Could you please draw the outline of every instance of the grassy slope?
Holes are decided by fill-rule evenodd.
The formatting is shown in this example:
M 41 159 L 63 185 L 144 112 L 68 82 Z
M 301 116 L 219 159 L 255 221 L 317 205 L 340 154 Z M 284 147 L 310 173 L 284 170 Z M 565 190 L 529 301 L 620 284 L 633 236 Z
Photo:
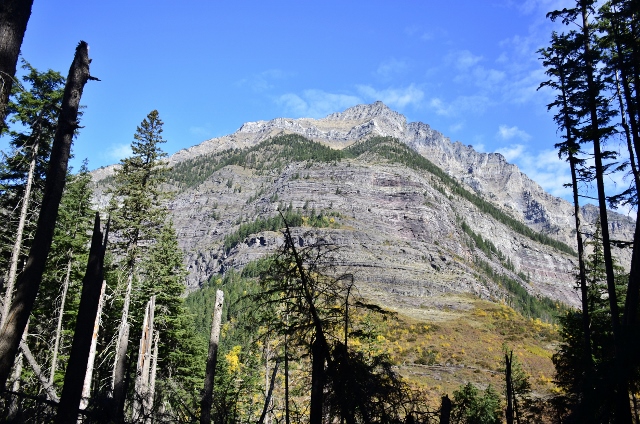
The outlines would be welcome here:
M 499 391 L 503 389 L 504 379 L 502 369 L 504 360 L 503 345 L 513 350 L 524 369 L 530 376 L 533 391 L 540 395 L 548 394 L 556 389 L 551 381 L 555 371 L 551 359 L 558 337 L 555 326 L 538 320 L 525 318 L 506 306 L 476 299 L 472 296 L 459 296 L 441 297 L 439 307 L 427 306 L 420 310 L 403 308 L 398 311 L 397 319 L 388 321 L 382 328 L 384 347 L 398 366 L 399 372 L 410 381 L 427 389 L 429 396 L 435 404 L 444 393 L 451 393 L 461 385 L 470 381 L 482 387 L 491 384 Z

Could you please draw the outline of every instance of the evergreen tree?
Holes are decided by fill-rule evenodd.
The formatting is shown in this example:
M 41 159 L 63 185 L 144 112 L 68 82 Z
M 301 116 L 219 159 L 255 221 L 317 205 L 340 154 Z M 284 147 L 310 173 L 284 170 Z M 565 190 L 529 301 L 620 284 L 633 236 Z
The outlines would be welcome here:
M 28 251 L 35 227 L 51 145 L 55 131 L 63 94 L 64 78 L 56 71 L 39 72 L 26 61 L 22 67 L 29 71 L 22 79 L 29 89 L 15 87 L 8 109 L 10 113 L 10 122 L 16 124 L 9 132 L 11 150 L 8 155 L 4 154 L 0 170 L 0 217 L 5 223 L 0 230 L 0 265 L 6 272 L 6 290 L 4 298 L 3 321 L 12 300 L 14 286 L 19 269 L 19 263 L 23 261 Z

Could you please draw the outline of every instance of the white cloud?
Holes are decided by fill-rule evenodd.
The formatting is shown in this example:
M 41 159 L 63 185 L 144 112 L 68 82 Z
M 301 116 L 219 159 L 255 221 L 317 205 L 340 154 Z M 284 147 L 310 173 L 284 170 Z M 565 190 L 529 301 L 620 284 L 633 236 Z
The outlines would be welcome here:
M 263 92 L 274 88 L 274 81 L 285 78 L 289 75 L 280 69 L 271 69 L 250 76 L 238 81 L 237 84 L 242 87 L 247 87 L 256 92 Z
M 453 133 L 457 132 L 464 128 L 464 123 L 462 122 L 458 122 L 449 126 L 449 130 L 452 134 Z
M 410 104 L 417 105 L 422 101 L 424 94 L 422 90 L 413 84 L 412 84 L 404 88 L 391 88 L 379 90 L 367 85 L 358 85 L 357 88 L 359 93 L 364 97 L 373 100 L 380 100 L 388 106 L 402 108 Z
M 130 144 L 116 144 L 118 145 L 113 145 L 106 151 L 106 155 L 109 159 L 118 160 L 118 161 L 125 158 L 132 156 L 132 152 Z
M 474 66 L 482 60 L 482 56 L 477 56 L 473 55 L 470 51 L 466 50 L 462 50 L 449 53 L 446 58 L 446 61 L 453 64 L 456 68 L 463 71 L 468 69 L 473 66 Z
M 408 63 L 405 61 L 392 58 L 388 60 L 381 63 L 375 73 L 380 77 L 384 79 L 389 79 L 397 75 L 403 74 L 409 67 Z
M 519 160 L 525 150 L 525 145 L 515 144 L 517 145 L 506 146 L 508 147 L 502 147 L 496 150 L 496 153 L 499 153 L 503 155 L 507 161 L 507 162 L 511 162 Z
M 515 138 L 517 138 L 523 141 L 528 141 L 532 137 L 524 131 L 519 129 L 517 126 L 509 127 L 505 125 L 500 125 L 497 134 L 498 138 L 505 140 L 509 140 Z
M 301 96 L 293 93 L 288 93 L 281 96 L 275 101 L 284 107 L 287 113 L 292 113 L 296 117 L 301 117 L 320 118 L 363 102 L 360 98 L 352 95 L 330 93 L 320 90 L 310 89 L 303 91 Z
M 571 189 L 563 186 L 570 181 L 569 168 L 566 162 L 558 158 L 557 151 L 550 149 L 538 151 L 537 153 L 530 152 L 526 146 L 521 144 L 515 144 L 497 149 L 496 152 L 502 154 L 508 162 L 516 164 L 527 176 L 535 181 L 548 192 L 555 196 L 563 197 L 570 194 Z
M 476 115 L 480 115 L 492 104 L 492 100 L 488 97 L 483 95 L 473 95 L 469 96 L 460 96 L 449 103 L 445 103 L 441 98 L 431 98 L 427 106 L 441 116 L 459 116 L 465 113 L 472 113 Z

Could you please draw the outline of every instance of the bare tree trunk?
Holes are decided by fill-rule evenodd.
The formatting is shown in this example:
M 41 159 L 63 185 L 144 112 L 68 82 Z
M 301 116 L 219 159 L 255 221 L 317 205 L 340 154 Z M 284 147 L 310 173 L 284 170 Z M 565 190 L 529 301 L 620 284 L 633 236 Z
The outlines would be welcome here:
M 450 418 L 452 406 L 451 401 L 448 396 L 449 395 L 444 395 L 441 400 L 441 404 L 439 424 L 450 424 Z
M 155 296 L 152 296 L 148 302 L 146 307 L 139 347 L 138 361 L 136 369 L 136 377 L 134 389 L 134 404 L 133 408 L 134 418 L 141 420 L 148 415 L 149 411 L 146 410 L 146 400 L 148 395 L 152 345 L 153 341 L 153 326 L 155 306 Z
M 276 360 L 271 376 L 266 394 L 265 401 L 262 413 L 259 419 L 258 424 L 263 424 L 267 415 L 271 402 L 273 391 L 274 390 L 276 377 L 279 366 L 279 360 Z
M 96 212 L 92 239 L 86 273 L 84 277 L 81 297 L 70 355 L 66 371 L 62 393 L 55 422 L 59 424 L 76 422 L 82 394 L 93 337 L 95 324 L 97 317 L 103 283 L 103 265 L 107 236 L 105 236 L 103 245 L 103 236 L 100 230 L 100 216 Z
M 21 46 L 31 12 L 33 0 L 3 0 L 0 4 L 0 130 L 4 125 L 6 114 L 6 109 L 14 78 L 16 71 L 17 63 Z
M 64 308 L 66 301 L 66 297 L 68 290 L 70 280 L 70 276 L 72 264 L 72 260 L 69 260 L 65 277 L 63 285 L 63 289 L 62 293 L 57 325 L 53 351 L 49 381 L 50 385 L 54 383 L 55 373 L 57 369 L 57 359 L 59 347 L 62 331 L 62 324 L 64 313 Z
M 20 350 L 12 376 L 12 391 L 17 392 L 20 390 L 21 380 L 20 378 L 22 373 L 24 360 L 24 353 Z M 7 421 L 11 422 L 15 419 L 19 406 L 19 399 L 14 395 L 13 395 L 10 402 L 9 409 L 7 417 Z M 28 334 L 28 323 L 27 325 L 21 339 L 21 343 L 26 343 L 26 339 Z
M 88 405 L 90 394 L 93 371 L 97 346 L 97 341 L 100 325 L 102 309 L 103 308 L 104 296 L 106 285 L 106 281 L 103 280 L 100 295 L 96 317 L 94 325 L 88 361 L 82 392 L 82 396 L 80 404 L 80 409 L 85 410 Z
M 58 397 L 53 387 L 46 378 L 44 373 L 39 365 L 36 361 L 27 344 L 25 340 L 21 340 L 20 347 L 25 359 L 27 359 L 28 364 L 30 365 L 34 373 L 39 380 L 47 394 L 47 398 L 53 401 L 58 402 Z
M 129 324 L 124 322 L 120 329 L 120 334 L 117 345 L 116 354 L 117 360 L 114 365 L 113 376 L 112 400 L 113 404 L 109 411 L 112 415 L 112 421 L 120 422 L 124 414 L 124 402 L 125 382 L 128 344 L 130 328 Z
M 123 340 L 124 337 L 125 327 L 128 327 L 128 317 L 132 289 L 133 271 L 129 271 L 127 278 L 127 286 L 125 291 L 125 295 L 118 335 L 116 342 L 116 356 L 114 360 L 112 384 L 112 392 L 116 386 L 122 383 L 125 374 L 118 374 L 118 380 L 116 380 L 116 371 L 121 364 L 119 363 L 126 361 L 126 348 L 121 355 L 121 351 L 120 346 L 123 341 L 128 345 L 128 335 L 126 341 Z M 128 333 L 128 328 L 127 329 L 127 335 Z
M 514 415 L 513 406 L 512 402 L 514 397 L 513 394 L 513 390 L 511 374 L 511 367 L 512 351 L 511 356 L 507 353 L 505 353 L 505 369 L 506 391 L 507 404 L 506 411 L 506 420 L 507 424 L 514 424 Z
M 36 142 L 32 152 L 32 158 L 30 163 L 24 195 L 23 196 L 18 225 L 16 232 L 16 236 L 10 260 L 10 266 L 7 281 L 7 285 L 3 305 L 2 315 L 0 323 L 0 329 L 4 326 L 11 304 L 13 292 L 15 285 L 18 264 L 20 253 L 22 249 L 22 241 L 29 205 L 31 198 L 31 190 L 34 176 L 38 147 Z
M 73 135 L 78 126 L 78 108 L 84 86 L 91 77 L 89 71 L 88 45 L 84 42 L 80 42 L 76 50 L 75 56 L 69 72 L 63 98 L 61 111 L 52 148 L 42 203 L 35 234 L 25 268 L 18 279 L 16 286 L 15 296 L 5 323 L 0 333 L 0 389 L 4 389 L 19 346 L 19 342 L 25 328 L 38 292 L 52 240 L 60 202 L 66 179 L 68 162 Z
M 217 354 L 222 316 L 222 310 L 224 298 L 224 294 L 221 290 L 217 290 L 213 316 L 209 346 L 206 369 L 203 394 L 201 402 L 201 411 L 200 424 L 211 424 L 211 411 L 213 399 L 213 389 L 215 374 L 215 370 L 217 362 Z
M 322 424 L 325 377 L 325 351 L 320 338 L 316 337 L 312 345 L 312 375 L 310 407 L 310 413 L 309 424 Z
M 153 407 L 155 395 L 156 375 L 157 371 L 157 365 L 159 350 L 159 333 L 156 329 L 154 332 L 153 350 L 151 362 L 151 367 L 149 379 L 149 384 L 148 393 L 146 399 L 146 404 L 145 409 L 149 411 L 153 410 Z M 151 424 L 152 421 L 149 416 L 147 423 Z

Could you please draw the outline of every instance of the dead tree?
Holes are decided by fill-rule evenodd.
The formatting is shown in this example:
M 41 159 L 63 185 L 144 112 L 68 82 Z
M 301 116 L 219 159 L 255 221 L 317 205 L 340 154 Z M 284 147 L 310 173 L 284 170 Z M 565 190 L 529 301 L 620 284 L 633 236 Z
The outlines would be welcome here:
M 36 143 L 33 148 L 31 154 L 31 158 L 24 195 L 23 196 L 18 225 L 16 232 L 16 237 L 12 251 L 8 276 L 7 280 L 2 312 L 2 316 L 0 322 L 0 328 L 4 325 L 10 309 L 12 297 L 16 279 L 19 258 L 23 245 L 22 240 L 26 223 L 26 219 L 31 198 L 31 190 L 33 183 L 36 164 L 37 160 L 38 144 Z
M 224 294 L 221 290 L 217 290 L 211 331 L 205 377 L 203 394 L 201 402 L 201 411 L 200 424 L 211 424 L 211 410 L 213 399 L 213 387 L 215 375 L 215 370 L 217 362 L 217 354 L 221 322 Z
M 13 83 L 20 51 L 29 18 L 31 14 L 33 0 L 3 0 L 0 4 L 0 130 L 4 125 L 6 114 L 6 108 Z
M 81 297 L 70 355 L 66 371 L 62 393 L 55 422 L 59 424 L 67 423 L 71 424 L 77 421 L 78 411 L 82 396 L 83 387 L 87 370 L 97 314 L 100 301 L 104 271 L 103 267 L 107 236 L 105 235 L 103 245 L 103 236 L 100 230 L 100 218 L 96 212 L 92 240 L 86 272 L 83 280 Z M 105 233 L 108 233 L 108 224 Z
M 142 329 L 142 334 L 140 341 L 136 374 L 133 411 L 134 417 L 140 420 L 151 412 L 148 403 L 148 397 L 152 356 L 152 349 L 154 330 L 153 331 L 155 308 L 155 296 L 152 296 L 147 304 Z
M 90 395 L 92 377 L 97 347 L 97 342 L 104 299 L 104 295 L 107 281 L 103 280 L 96 317 L 94 325 L 88 361 L 82 392 L 82 396 L 80 406 L 81 411 L 87 408 Z
M 70 69 L 65 88 L 62 105 L 51 153 L 41 208 L 33 241 L 25 267 L 17 282 L 14 299 L 5 323 L 0 332 L 0 389 L 4 389 L 16 355 L 19 348 L 20 339 L 24 331 L 38 293 L 47 258 L 51 245 L 60 202 L 66 179 L 69 155 L 74 133 L 78 126 L 78 108 L 84 86 L 89 79 L 95 79 L 90 76 L 89 67 L 88 44 L 82 41 L 77 47 L 74 59 Z

